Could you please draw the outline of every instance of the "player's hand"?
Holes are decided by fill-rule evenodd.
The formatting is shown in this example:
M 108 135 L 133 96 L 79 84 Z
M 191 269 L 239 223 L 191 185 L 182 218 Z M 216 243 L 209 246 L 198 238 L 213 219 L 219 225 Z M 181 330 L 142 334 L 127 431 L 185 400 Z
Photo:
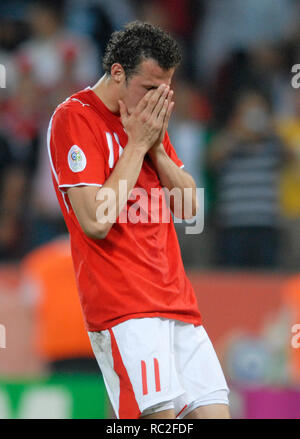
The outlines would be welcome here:
M 168 101 L 169 87 L 163 84 L 159 86 L 156 90 L 151 90 L 142 98 L 133 112 L 130 115 L 123 101 L 119 100 L 120 111 L 122 123 L 128 136 L 128 143 L 143 149 L 145 153 L 158 141 L 164 126 L 166 116 L 168 112 L 169 100 Z
M 173 96 L 173 92 L 171 89 L 167 97 L 168 104 L 167 105 L 167 112 L 166 112 L 161 132 L 157 140 L 150 150 L 149 152 L 151 157 L 151 154 L 155 153 L 155 150 L 159 149 L 161 146 L 165 136 L 172 111 L 174 107 L 174 103 L 172 100 Z

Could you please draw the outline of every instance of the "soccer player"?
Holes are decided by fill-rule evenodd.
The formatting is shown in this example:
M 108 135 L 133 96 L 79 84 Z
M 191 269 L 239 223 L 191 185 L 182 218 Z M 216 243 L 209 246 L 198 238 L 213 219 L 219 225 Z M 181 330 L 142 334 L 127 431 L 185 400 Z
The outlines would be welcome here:
M 177 188 L 185 196 L 182 205 L 188 206 L 189 217 L 194 216 L 197 209 L 195 184 L 193 178 L 183 170 L 183 166 L 171 144 L 167 132 L 168 123 L 174 104 L 170 87 L 173 74 L 181 59 L 177 43 L 166 33 L 159 28 L 146 23 L 133 22 L 111 36 L 103 59 L 104 75 L 97 84 L 75 94 L 58 106 L 49 124 L 48 147 L 55 189 L 70 234 L 72 254 L 83 314 L 93 350 L 101 370 L 112 405 L 118 418 L 228 418 L 228 388 L 216 354 L 202 324 L 194 291 L 185 273 L 175 230 L 170 213 L 168 222 L 163 212 L 166 202 L 162 188 Z M 185 211 L 174 197 L 170 197 L 170 208 L 185 217 Z

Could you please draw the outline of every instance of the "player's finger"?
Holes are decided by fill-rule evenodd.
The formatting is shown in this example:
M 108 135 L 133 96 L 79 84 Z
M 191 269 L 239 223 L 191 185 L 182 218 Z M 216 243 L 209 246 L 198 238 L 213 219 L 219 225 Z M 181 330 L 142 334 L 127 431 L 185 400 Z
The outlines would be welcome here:
M 162 132 L 165 133 L 167 131 L 170 118 L 172 111 L 174 107 L 174 102 L 170 102 L 168 105 L 168 106 L 163 122 L 162 128 Z
M 139 102 L 136 107 L 135 109 L 135 113 L 138 114 L 144 111 L 147 106 L 151 98 L 154 93 L 155 90 L 149 90 L 143 97 Z
M 169 107 L 169 106 L 172 100 L 174 92 L 172 91 L 174 90 L 170 90 L 167 97 L 168 105 L 168 109 Z M 167 116 L 167 113 L 166 114 Z
M 124 103 L 122 100 L 119 100 L 118 103 L 119 103 L 119 107 L 121 118 L 121 119 L 125 119 L 129 116 L 126 105 Z
M 168 117 L 170 117 L 171 112 L 174 105 L 174 102 L 173 105 L 171 107 L 171 111 L 170 109 L 170 105 L 172 101 L 173 95 L 174 94 L 173 90 L 170 90 L 170 91 L 167 98 L 168 104 L 168 108 L 165 116 L 165 120 Z
M 174 102 L 170 102 L 168 106 L 168 108 L 166 112 L 163 124 L 163 130 L 166 131 L 168 126 L 169 121 L 172 111 L 174 107 Z
M 164 122 L 165 117 L 168 109 L 168 103 L 167 99 L 165 99 L 161 110 L 156 119 L 162 127 Z
M 164 106 L 165 100 L 166 102 L 168 97 L 169 91 L 169 87 L 166 87 L 162 94 L 161 95 L 154 108 L 153 107 L 152 116 L 153 118 L 157 118 L 162 110 Z
M 164 139 L 167 130 L 170 117 L 171 114 L 174 107 L 174 102 L 169 102 L 168 106 L 164 119 L 162 123 L 161 134 L 161 138 Z
M 165 91 L 167 86 L 165 84 L 161 84 L 154 92 L 151 97 L 144 111 L 147 112 L 148 115 L 151 115 L 154 109 L 158 103 Z

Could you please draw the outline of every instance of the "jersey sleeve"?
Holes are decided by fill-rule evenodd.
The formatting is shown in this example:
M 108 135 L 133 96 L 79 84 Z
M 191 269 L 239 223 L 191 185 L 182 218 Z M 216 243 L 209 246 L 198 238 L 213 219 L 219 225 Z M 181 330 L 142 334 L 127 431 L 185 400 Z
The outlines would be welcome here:
M 166 131 L 166 134 L 163 142 L 164 146 L 165 149 L 168 155 L 178 167 L 183 168 L 184 166 L 183 162 L 179 159 L 173 146 L 171 143 L 168 133 Z
M 48 138 L 48 144 L 51 160 L 52 170 L 56 179 L 59 188 L 64 191 L 69 187 L 76 186 L 102 186 L 106 179 L 106 171 L 107 161 L 101 141 L 97 138 L 91 125 L 91 122 L 83 112 L 61 108 L 55 113 L 49 127 Z

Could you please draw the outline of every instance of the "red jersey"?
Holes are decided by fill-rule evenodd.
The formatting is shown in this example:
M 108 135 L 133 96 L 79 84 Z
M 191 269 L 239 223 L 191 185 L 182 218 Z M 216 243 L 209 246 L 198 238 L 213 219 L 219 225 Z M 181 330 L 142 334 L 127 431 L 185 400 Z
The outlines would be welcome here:
M 68 187 L 89 185 L 101 187 L 112 172 L 128 140 L 119 116 L 111 112 L 92 90 L 88 88 L 75 94 L 58 106 L 51 119 L 48 132 L 48 149 L 54 186 L 70 234 L 72 255 L 78 289 L 86 327 L 90 331 L 101 331 L 131 318 L 152 317 L 161 317 L 179 320 L 199 325 L 201 320 L 194 291 L 185 273 L 176 232 L 171 216 L 169 223 L 162 219 L 161 215 L 153 221 L 121 221 L 120 216 L 110 230 L 105 239 L 100 240 L 88 238 L 81 228 L 68 198 L 67 191 Z M 146 154 L 135 188 L 142 188 L 150 199 L 151 188 L 162 189 L 159 177 L 150 159 Z M 164 140 L 165 151 L 178 166 L 183 166 L 170 142 L 167 133 Z M 128 212 L 140 201 L 129 199 L 122 212 Z M 151 218 L 151 202 L 149 201 L 147 216 Z M 160 202 L 158 209 L 161 214 L 162 206 Z

